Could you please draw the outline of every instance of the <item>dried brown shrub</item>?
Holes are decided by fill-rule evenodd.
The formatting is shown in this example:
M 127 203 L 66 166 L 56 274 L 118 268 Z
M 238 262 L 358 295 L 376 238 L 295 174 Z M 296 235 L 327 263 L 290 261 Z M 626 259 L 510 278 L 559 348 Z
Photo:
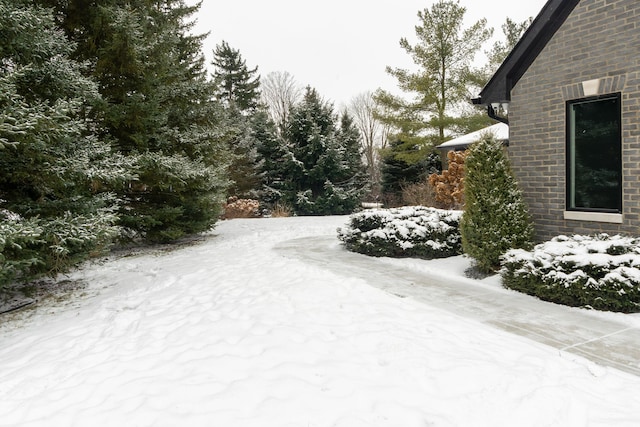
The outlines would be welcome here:
M 271 217 L 290 217 L 293 213 L 293 212 L 292 208 L 288 205 L 284 203 L 276 203 L 271 212 Z
M 239 199 L 235 196 L 229 198 L 224 208 L 224 219 L 243 218 L 255 218 L 260 216 L 259 209 L 259 203 L 257 200 L 249 199 Z
M 402 186 L 402 198 L 404 206 L 417 206 L 440 207 L 436 199 L 434 188 L 427 182 L 422 182 L 418 183 L 410 184 Z
M 435 199 L 443 208 L 452 209 L 461 209 L 464 205 L 464 180 L 465 168 L 464 164 L 467 156 L 467 151 L 450 151 L 447 153 L 448 165 L 448 169 L 444 170 L 439 174 L 430 174 L 428 181 L 435 191 Z

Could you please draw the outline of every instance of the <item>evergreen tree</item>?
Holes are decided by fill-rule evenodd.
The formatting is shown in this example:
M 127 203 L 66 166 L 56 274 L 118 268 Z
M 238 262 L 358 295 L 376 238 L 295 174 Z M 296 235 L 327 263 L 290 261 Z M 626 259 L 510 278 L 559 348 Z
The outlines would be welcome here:
M 259 166 L 257 147 L 260 142 L 257 138 L 262 137 L 264 129 L 259 129 L 254 132 L 253 125 L 260 126 L 260 123 L 255 123 L 254 117 L 262 114 L 256 110 L 249 115 L 238 114 L 234 109 L 228 111 L 230 117 L 231 129 L 229 136 L 229 142 L 231 154 L 231 160 L 227 169 L 227 173 L 230 180 L 230 184 L 228 190 L 228 194 L 240 198 L 255 198 L 259 196 L 260 185 Z
M 472 77 L 478 72 L 472 69 L 471 65 L 476 54 L 492 34 L 492 30 L 486 28 L 486 19 L 479 20 L 468 28 L 463 28 L 465 9 L 457 1 L 447 0 L 439 0 L 428 9 L 418 12 L 420 23 L 415 29 L 418 43 L 412 46 L 406 38 L 401 38 L 400 45 L 412 58 L 419 69 L 414 72 L 404 69 L 387 67 L 387 72 L 397 79 L 400 89 L 405 92 L 415 95 L 413 100 L 407 101 L 383 91 L 377 92 L 376 101 L 386 107 L 387 112 L 380 115 L 382 120 L 397 126 L 398 121 L 404 122 L 402 128 L 411 130 L 410 137 L 420 137 L 420 142 L 428 148 L 445 142 L 450 133 L 470 130 L 468 124 L 473 121 L 473 126 L 483 127 L 491 123 L 481 111 L 469 111 L 465 114 L 459 114 L 468 104 L 470 86 L 478 79 Z M 407 135 L 401 135 L 405 141 Z
M 328 214 L 344 214 L 353 212 L 357 207 L 363 194 L 368 190 L 368 184 L 366 170 L 361 149 L 361 135 L 352 118 L 345 110 L 340 116 L 339 123 L 335 136 L 336 142 L 334 146 L 330 145 L 327 154 L 323 160 L 325 173 L 329 179 L 325 180 L 325 196 L 321 202 L 323 211 Z
M 137 178 L 116 189 L 125 202 L 121 214 L 121 224 L 134 236 L 140 236 L 152 241 L 171 241 L 184 235 L 208 230 L 217 219 L 226 185 L 226 115 L 213 99 L 214 87 L 207 81 L 201 49 L 202 36 L 189 35 L 191 24 L 188 20 L 199 6 L 186 6 L 183 0 L 88 0 L 52 0 L 41 0 L 52 4 L 69 36 L 78 41 L 77 57 L 92 63 L 91 73 L 99 83 L 100 92 L 104 100 L 96 109 L 103 138 L 111 140 L 115 148 L 133 162 L 132 171 Z
M 215 67 L 215 71 L 213 75 L 216 86 L 216 94 L 218 98 L 228 106 L 233 107 L 241 111 L 253 110 L 257 108 L 260 96 L 259 92 L 260 82 L 260 76 L 256 75 L 258 67 L 251 69 L 248 68 L 245 61 L 239 51 L 230 47 L 226 41 L 222 41 L 222 43 L 216 46 L 212 63 Z
M 340 125 L 337 134 L 338 143 L 343 149 L 342 156 L 344 160 L 342 167 L 342 171 L 346 180 L 352 179 L 359 180 L 361 185 L 366 179 L 365 175 L 366 168 L 363 162 L 363 153 L 361 141 L 362 138 L 361 133 L 352 116 L 345 110 L 340 116 Z
M 260 76 L 256 76 L 257 67 L 249 70 L 239 51 L 230 47 L 224 40 L 214 51 L 214 57 L 212 64 L 216 67 L 213 76 L 216 96 L 223 103 L 231 120 L 232 132 L 229 139 L 232 155 L 231 163 L 228 168 L 228 173 L 231 183 L 228 191 L 230 195 L 242 198 L 256 197 L 259 189 L 258 163 L 256 148 L 257 143 L 251 128 L 252 116 L 257 113 L 259 105 Z
M 519 41 L 524 32 L 528 29 L 533 19 L 530 17 L 523 21 L 518 23 L 507 17 L 501 28 L 504 36 L 504 40 L 496 41 L 489 52 L 486 53 L 489 60 L 488 65 L 492 75 L 506 58 L 508 55 Z
M 504 38 L 495 42 L 489 51 L 485 51 L 488 60 L 485 67 L 478 73 L 472 76 L 475 80 L 476 87 L 480 89 L 485 86 L 489 80 L 519 41 L 521 37 L 530 25 L 533 19 L 531 17 L 523 21 L 518 23 L 507 17 L 505 21 L 501 27 Z
M 384 156 L 390 161 L 389 154 L 393 152 L 393 160 L 398 160 L 409 165 L 423 161 L 433 150 L 432 146 L 426 143 L 423 133 L 425 125 L 419 113 L 411 109 L 402 98 L 392 95 L 385 91 L 378 89 L 374 95 L 374 100 L 376 104 L 376 108 L 374 113 L 375 117 L 387 126 L 390 133 L 388 139 L 394 141 L 386 148 Z
M 500 267 L 500 257 L 510 249 L 530 248 L 533 237 L 533 228 L 522 196 L 510 167 L 505 151 L 500 142 L 490 135 L 486 135 L 470 147 L 465 162 L 466 174 L 464 183 L 465 203 L 464 213 L 460 225 L 464 252 L 475 260 L 477 268 L 484 272 L 495 272 Z
M 277 202 L 284 199 L 284 194 L 293 190 L 287 179 L 289 172 L 286 167 L 291 164 L 288 161 L 292 155 L 283 138 L 280 137 L 275 125 L 266 111 L 259 111 L 252 118 L 251 130 L 253 138 L 257 141 L 256 148 L 258 163 L 258 175 L 260 179 L 259 197 L 269 208 L 273 208 Z
M 403 188 L 408 185 L 425 181 L 430 174 L 441 172 L 441 163 L 439 155 L 435 152 L 425 155 L 419 146 L 408 144 L 399 139 L 393 139 L 390 143 L 389 147 L 381 152 L 382 160 L 381 172 L 382 176 L 382 191 L 386 198 L 390 199 L 392 203 L 400 199 Z M 407 146 L 412 147 L 407 150 Z
M 94 134 L 94 124 L 87 115 L 99 97 L 95 83 L 82 75 L 82 66 L 70 58 L 73 46 L 56 27 L 50 10 L 34 6 L 32 2 L 24 0 L 0 0 L 0 94 L 0 242 L 0 287 L 14 280 L 27 280 L 42 274 L 63 271 L 109 244 L 116 230 L 113 209 L 116 202 L 111 194 L 98 193 L 105 186 L 126 178 L 125 162 Z
M 283 169 L 284 173 L 282 187 L 283 199 L 300 214 L 322 215 L 327 214 L 345 214 L 353 211 L 365 189 L 362 160 L 357 147 L 359 143 L 359 135 L 350 118 L 346 114 L 337 126 L 332 105 L 323 101 L 314 89 L 307 88 L 303 100 L 293 108 L 286 131 L 286 145 L 281 146 L 279 150 L 282 155 Z

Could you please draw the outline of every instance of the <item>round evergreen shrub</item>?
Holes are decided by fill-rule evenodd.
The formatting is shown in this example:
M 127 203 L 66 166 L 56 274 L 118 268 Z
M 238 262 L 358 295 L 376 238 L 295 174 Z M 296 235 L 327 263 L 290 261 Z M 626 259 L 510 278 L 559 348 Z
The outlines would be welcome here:
M 501 276 L 505 287 L 536 296 L 543 300 L 571 306 L 621 312 L 640 312 L 640 240 L 634 238 L 600 234 L 595 236 L 558 236 L 547 242 L 535 246 L 531 251 L 519 250 L 507 251 L 502 260 Z
M 463 251 L 475 260 L 475 265 L 481 272 L 490 273 L 498 270 L 500 266 L 500 258 L 508 249 L 530 248 L 533 237 L 533 226 L 521 193 L 510 167 L 504 148 L 492 135 L 486 134 L 469 148 L 469 153 L 465 160 L 466 174 L 464 180 L 465 206 L 460 225 Z
M 338 230 L 338 236 L 348 250 L 372 256 L 405 257 L 414 257 L 428 259 L 448 257 L 461 254 L 461 238 L 459 230 L 460 211 L 451 211 L 418 206 L 401 208 L 368 210 L 351 215 L 347 226 Z

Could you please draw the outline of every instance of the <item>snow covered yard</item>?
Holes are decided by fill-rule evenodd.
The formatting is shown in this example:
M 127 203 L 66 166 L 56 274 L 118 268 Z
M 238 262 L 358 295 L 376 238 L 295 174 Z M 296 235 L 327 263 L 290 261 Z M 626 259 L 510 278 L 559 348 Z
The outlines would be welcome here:
M 223 221 L 205 242 L 172 252 L 134 256 L 97 263 L 71 276 L 89 283 L 86 296 L 63 305 L 36 308 L 0 325 L 0 426 L 226 426 L 250 427 L 389 426 L 640 426 L 640 378 L 589 362 L 558 357 L 556 350 L 408 298 L 400 298 L 370 286 L 364 281 L 332 269 L 331 258 L 324 265 L 308 264 L 273 248 L 280 243 L 305 237 L 336 236 L 336 228 L 345 224 L 347 217 L 309 217 Z

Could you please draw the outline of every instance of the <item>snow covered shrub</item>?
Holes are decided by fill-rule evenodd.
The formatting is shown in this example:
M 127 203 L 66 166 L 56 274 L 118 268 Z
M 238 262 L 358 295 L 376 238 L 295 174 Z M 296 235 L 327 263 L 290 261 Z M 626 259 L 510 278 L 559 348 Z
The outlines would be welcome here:
M 54 220 L 45 221 L 41 222 L 42 238 L 45 242 L 46 248 L 41 251 L 45 268 L 42 272 L 49 275 L 55 275 L 68 270 L 72 267 L 89 258 L 101 255 L 108 249 L 121 231 L 115 224 L 118 220 L 118 216 L 105 209 L 97 213 L 81 215 L 74 215 L 67 213 Z
M 373 256 L 406 257 L 416 257 L 428 259 L 448 257 L 461 254 L 461 238 L 459 230 L 460 211 L 450 211 L 418 206 L 389 209 L 369 210 L 351 215 L 347 227 L 338 229 L 338 237 L 345 245 L 348 250 Z
M 241 218 L 255 218 L 260 216 L 259 210 L 260 206 L 258 200 L 248 199 L 239 199 L 235 196 L 229 198 L 224 208 L 224 219 Z
M 488 133 L 471 146 L 465 161 L 466 174 L 464 183 L 465 199 L 465 209 L 460 225 L 464 252 L 475 260 L 476 267 L 482 272 L 489 273 L 499 269 L 501 256 L 510 249 L 530 248 L 533 237 L 533 228 L 522 196 L 510 167 L 508 159 L 501 143 Z
M 53 219 L 8 217 L 0 211 L 0 283 L 0 290 L 15 282 L 24 283 L 44 275 L 55 275 L 67 270 L 92 256 L 100 255 L 108 248 L 120 231 L 114 224 L 118 217 L 107 212 L 89 215 L 73 215 L 69 213 Z
M 5 287 L 14 281 L 28 275 L 25 273 L 35 266 L 42 263 L 39 257 L 37 249 L 40 247 L 43 241 L 40 237 L 42 230 L 36 225 L 34 220 L 21 221 L 19 217 L 9 217 L 0 212 L 0 291 Z
M 571 306 L 590 307 L 595 309 L 625 312 L 640 312 L 640 239 L 601 234 L 592 237 L 579 235 L 554 237 L 551 241 L 536 245 L 531 252 L 519 249 L 509 251 L 503 256 L 501 272 L 504 286 L 516 290 L 538 297 L 543 300 Z

